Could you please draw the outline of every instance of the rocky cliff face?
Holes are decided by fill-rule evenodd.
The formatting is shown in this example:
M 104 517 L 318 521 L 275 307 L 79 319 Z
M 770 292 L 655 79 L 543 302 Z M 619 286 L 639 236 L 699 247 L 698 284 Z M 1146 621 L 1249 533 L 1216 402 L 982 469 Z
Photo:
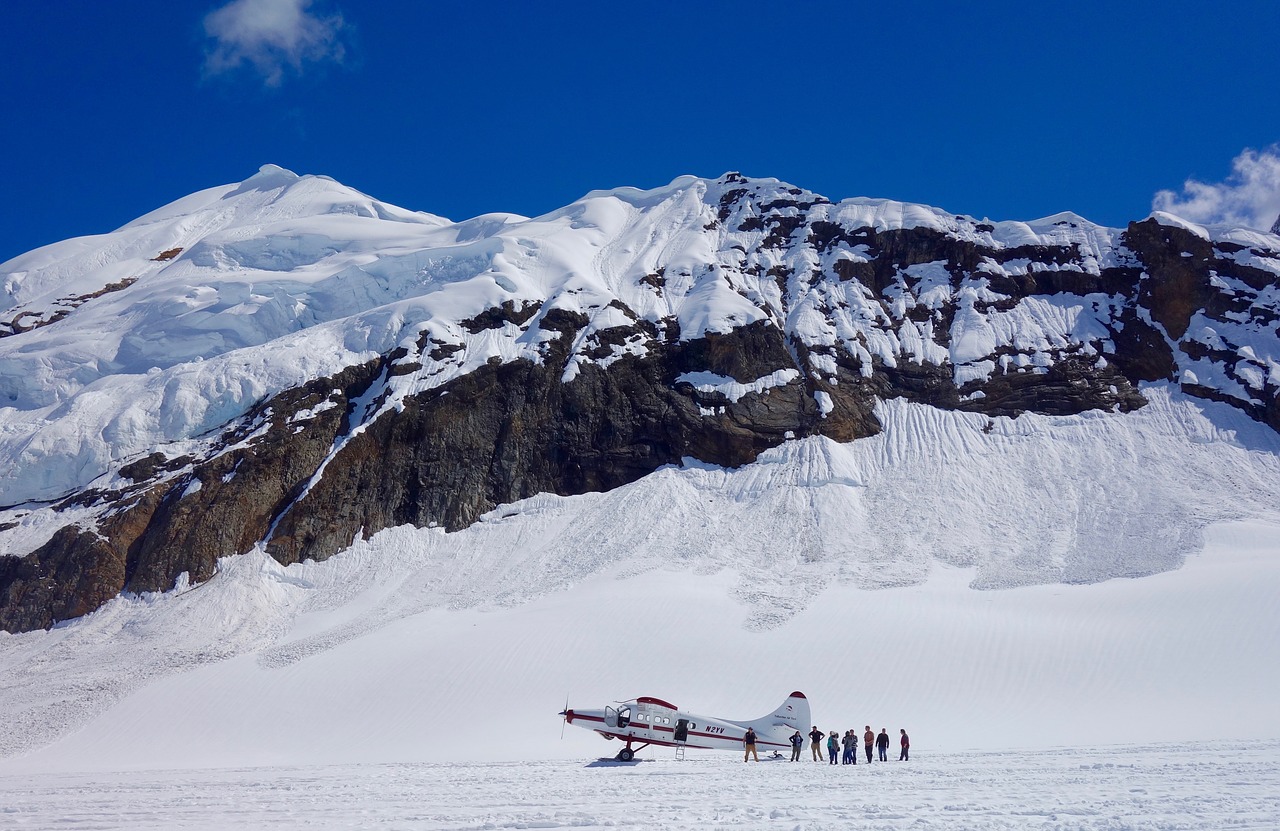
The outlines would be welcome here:
M 999 417 L 1142 408 L 1142 382 L 1171 382 L 1192 396 L 1224 401 L 1280 431 L 1280 239 L 1252 232 L 1200 228 L 1160 214 L 1114 231 L 1066 214 L 1033 223 L 989 223 L 885 200 L 829 200 L 773 180 L 684 178 L 661 190 L 600 192 L 544 218 L 484 217 L 454 226 L 342 193 L 315 219 L 287 207 L 301 189 L 315 207 L 315 178 L 272 173 L 217 198 L 254 198 L 286 216 L 288 232 L 253 213 L 255 234 L 157 230 L 160 220 L 135 233 L 137 273 L 121 287 L 120 266 L 9 268 L 13 318 L 48 320 L 40 328 L 12 329 L 1 344 L 30 339 L 0 356 L 0 387 L 32 426 L 11 457 L 0 538 L 7 534 L 9 556 L 0 557 L 0 628 L 21 632 L 87 613 L 121 592 L 168 591 L 183 574 L 194 583 L 213 576 L 218 559 L 261 545 L 282 563 L 329 557 L 358 538 L 398 524 L 463 528 L 498 505 L 542 492 L 571 494 L 615 488 L 687 458 L 736 467 L 787 439 L 821 434 L 845 443 L 877 433 L 876 401 L 894 397 Z M 177 352 L 104 421 L 65 421 L 112 380 L 85 376 L 140 354 L 145 366 L 158 361 L 160 331 Z M 110 355 L 86 358 L 74 327 L 77 317 L 106 302 L 104 321 L 132 308 L 151 323 L 120 334 Z M 71 370 L 32 385 L 24 356 L 56 352 Z M 43 288 L 23 295 L 21 277 Z M 113 289 L 91 298 L 94 280 Z

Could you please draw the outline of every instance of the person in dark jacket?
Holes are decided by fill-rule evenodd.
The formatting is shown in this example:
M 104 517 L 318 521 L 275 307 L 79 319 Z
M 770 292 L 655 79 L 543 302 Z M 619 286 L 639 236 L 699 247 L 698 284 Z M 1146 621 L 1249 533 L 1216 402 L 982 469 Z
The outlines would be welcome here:
M 846 731 L 842 739 L 843 749 L 842 764 L 856 764 L 856 752 L 857 738 L 853 730 L 851 729 Z
M 887 733 L 887 728 L 883 728 L 876 738 L 876 743 L 878 751 L 878 756 L 880 761 L 887 761 L 887 751 L 889 744 L 889 737 Z
M 742 741 L 744 746 L 744 762 L 749 761 L 753 756 L 755 761 L 759 762 L 756 746 L 757 737 L 753 728 L 748 727 Z
M 900 729 L 901 736 L 900 741 L 901 748 L 900 761 L 905 761 L 909 760 L 909 739 L 908 735 L 904 729 Z
M 819 729 L 814 725 L 810 733 L 808 734 L 811 741 L 811 748 L 813 761 L 817 762 L 821 761 L 821 747 L 822 741 L 825 735 L 823 731 Z
M 840 746 L 839 739 L 835 731 L 831 731 L 827 740 L 827 745 L 829 756 L 829 765 L 837 765 L 837 758 Z
M 873 751 L 875 740 L 875 735 L 869 725 L 867 725 L 863 736 L 864 740 L 866 759 L 869 765 L 873 760 Z
M 792 737 L 790 737 L 790 742 L 792 746 L 791 762 L 799 761 L 804 741 L 804 737 L 797 728 Z

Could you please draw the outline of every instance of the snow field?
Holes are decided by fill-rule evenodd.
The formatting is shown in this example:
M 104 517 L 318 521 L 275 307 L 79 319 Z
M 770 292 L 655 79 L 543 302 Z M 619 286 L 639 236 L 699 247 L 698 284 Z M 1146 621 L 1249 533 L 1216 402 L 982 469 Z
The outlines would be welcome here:
M 1272 611 L 1280 580 L 1275 548 L 1234 555 L 1216 547 L 1181 570 L 1136 581 L 985 592 L 968 590 L 963 570 L 945 569 L 923 586 L 867 592 L 849 587 L 831 587 L 786 624 L 766 631 L 744 629 L 745 610 L 730 594 L 734 575 L 657 571 L 619 581 L 608 575 L 515 608 L 425 612 L 326 641 L 314 633 L 357 623 L 369 594 L 321 620 L 300 619 L 304 638 L 161 678 L 135 690 L 75 732 L 39 750 L 0 762 L 0 772 L 338 764 L 352 762 L 588 758 L 614 754 L 620 745 L 573 726 L 560 733 L 561 706 L 593 707 L 640 695 L 658 695 L 696 713 L 734 718 L 756 718 L 797 687 L 810 697 L 815 723 L 828 730 L 907 727 L 917 755 L 995 748 L 1280 736 L 1280 718 L 1272 705 L 1280 660 L 1280 633 Z M 1275 538 L 1275 528 L 1230 528 L 1237 538 Z
M 463 831 L 511 829 L 781 829 L 803 831 L 846 829 L 1110 831 L 1190 831 L 1194 829 L 1273 829 L 1280 826 L 1280 743 L 1272 742 L 1119 745 L 1034 751 L 922 754 L 910 761 L 839 766 L 773 761 L 743 765 L 735 754 L 693 753 L 682 763 L 666 756 L 629 765 L 578 761 L 511 763 L 411 763 L 7 776 L 0 777 L 0 822 L 29 831 L 71 827 L 93 829 L 372 828 Z

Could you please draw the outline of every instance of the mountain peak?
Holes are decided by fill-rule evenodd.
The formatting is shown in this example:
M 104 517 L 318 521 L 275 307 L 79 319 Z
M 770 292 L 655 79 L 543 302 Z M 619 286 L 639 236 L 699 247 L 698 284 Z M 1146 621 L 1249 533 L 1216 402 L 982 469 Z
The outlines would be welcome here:
M 261 166 L 257 172 L 241 182 L 239 187 L 232 194 L 238 193 L 253 189 L 262 190 L 268 190 L 287 186 L 303 178 L 292 171 L 274 164 L 267 163 Z

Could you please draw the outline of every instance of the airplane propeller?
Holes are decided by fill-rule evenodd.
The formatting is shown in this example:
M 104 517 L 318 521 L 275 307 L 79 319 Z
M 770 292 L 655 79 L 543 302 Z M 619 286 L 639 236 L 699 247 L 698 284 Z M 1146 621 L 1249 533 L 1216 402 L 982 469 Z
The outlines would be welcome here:
M 568 709 L 569 696 L 567 692 L 564 709 L 559 713 L 562 717 L 562 727 L 560 739 L 563 740 L 564 734 L 565 726 L 569 721 L 572 712 Z

